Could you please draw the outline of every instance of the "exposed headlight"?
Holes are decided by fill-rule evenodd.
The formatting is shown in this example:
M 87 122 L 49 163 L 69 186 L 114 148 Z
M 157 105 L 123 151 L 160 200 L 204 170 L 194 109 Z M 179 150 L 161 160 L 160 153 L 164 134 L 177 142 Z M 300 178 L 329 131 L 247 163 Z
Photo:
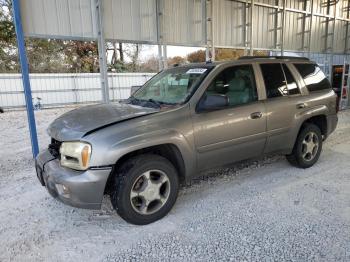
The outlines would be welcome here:
M 91 145 L 87 143 L 83 142 L 63 142 L 60 148 L 60 155 L 61 157 L 60 162 L 62 166 L 78 170 L 84 170 L 88 169 L 91 155 Z

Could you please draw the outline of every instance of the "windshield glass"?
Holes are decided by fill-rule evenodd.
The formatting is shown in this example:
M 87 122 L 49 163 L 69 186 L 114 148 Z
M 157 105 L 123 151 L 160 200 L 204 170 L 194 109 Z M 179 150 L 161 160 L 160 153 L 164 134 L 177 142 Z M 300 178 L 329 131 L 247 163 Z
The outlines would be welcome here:
M 155 76 L 150 80 L 139 90 L 131 97 L 138 100 L 147 101 L 151 101 L 162 104 L 181 104 L 187 101 L 188 99 L 193 93 L 197 88 L 201 82 L 211 69 L 213 67 L 175 67 L 161 72 Z

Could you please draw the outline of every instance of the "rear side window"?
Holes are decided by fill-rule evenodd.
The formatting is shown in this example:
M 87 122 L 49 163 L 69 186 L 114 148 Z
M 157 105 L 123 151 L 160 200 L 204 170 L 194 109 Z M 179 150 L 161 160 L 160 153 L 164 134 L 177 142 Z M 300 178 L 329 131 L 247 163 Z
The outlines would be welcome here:
M 288 94 L 291 95 L 295 95 L 300 94 L 300 91 L 296 82 L 293 76 L 288 68 L 284 63 L 282 66 L 284 71 L 287 83 Z
M 288 94 L 288 90 L 286 86 L 286 82 L 284 74 L 280 63 L 273 64 L 269 63 L 270 64 L 262 64 L 260 65 L 264 80 L 266 89 L 267 98 L 272 98 L 276 97 L 287 96 Z
M 329 81 L 326 77 L 324 73 L 322 71 L 317 65 L 313 64 L 294 64 L 294 65 L 300 74 L 303 78 L 309 92 L 317 91 L 327 89 L 331 89 L 331 86 Z

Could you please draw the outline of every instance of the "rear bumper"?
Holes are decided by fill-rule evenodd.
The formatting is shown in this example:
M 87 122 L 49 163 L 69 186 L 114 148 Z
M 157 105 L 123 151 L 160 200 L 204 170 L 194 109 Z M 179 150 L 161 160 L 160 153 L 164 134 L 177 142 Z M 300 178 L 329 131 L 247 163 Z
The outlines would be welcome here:
M 335 113 L 334 115 L 331 115 L 327 116 L 327 137 L 336 129 L 338 122 L 338 117 Z
M 70 206 L 91 209 L 100 209 L 106 183 L 111 170 L 109 167 L 101 169 L 91 169 L 84 171 L 77 171 L 67 168 L 61 166 L 58 159 L 56 159 L 46 150 L 39 154 L 36 159 L 36 169 L 38 178 L 42 185 L 46 187 L 51 196 Z

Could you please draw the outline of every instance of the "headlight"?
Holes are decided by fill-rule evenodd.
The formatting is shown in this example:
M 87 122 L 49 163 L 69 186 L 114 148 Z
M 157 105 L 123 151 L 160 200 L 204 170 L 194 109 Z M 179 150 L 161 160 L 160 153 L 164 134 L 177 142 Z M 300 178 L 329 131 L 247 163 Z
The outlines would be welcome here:
M 78 170 L 84 170 L 88 169 L 91 153 L 91 145 L 87 143 L 81 142 L 63 142 L 60 148 L 60 155 L 61 159 L 60 161 L 61 165 L 70 168 Z

